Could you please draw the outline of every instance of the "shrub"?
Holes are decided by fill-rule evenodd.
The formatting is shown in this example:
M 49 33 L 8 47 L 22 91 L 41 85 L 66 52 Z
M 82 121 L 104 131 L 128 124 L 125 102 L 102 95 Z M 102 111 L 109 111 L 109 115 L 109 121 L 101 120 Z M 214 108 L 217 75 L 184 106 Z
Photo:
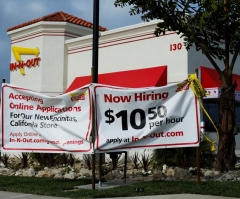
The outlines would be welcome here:
M 72 169 L 70 167 L 66 167 L 64 171 L 66 172 L 64 173 L 69 173 Z
M 75 155 L 71 154 L 69 154 L 69 159 L 68 164 L 72 167 L 74 165 L 75 159 Z
M 101 171 L 101 176 L 103 176 L 111 172 L 112 170 L 112 168 L 108 166 L 104 165 L 101 165 L 101 169 L 100 173 Z M 96 168 L 96 170 L 100 171 L 99 170 L 99 164 Z
M 131 157 L 130 155 L 128 159 L 131 160 L 129 161 L 133 163 L 134 167 L 134 169 L 138 169 L 139 164 L 138 166 L 139 157 L 138 152 L 135 152 Z
M 33 160 L 38 162 L 40 165 L 41 166 L 48 167 L 52 167 L 58 165 L 59 165 L 60 161 L 60 154 L 48 153 L 31 153 L 30 156 Z
M 148 168 L 152 161 L 153 161 L 150 155 L 149 154 L 147 155 L 145 154 L 145 150 L 142 155 L 141 153 L 141 159 L 139 159 L 141 165 L 145 172 L 149 171 L 148 170 Z
M 60 156 L 61 162 L 62 165 L 67 165 L 68 159 L 67 155 L 68 154 L 64 153 L 60 155 L 61 157 Z
M 107 161 L 110 165 L 111 163 L 112 170 L 118 169 L 117 168 L 120 164 L 124 162 L 122 158 L 121 160 L 121 155 L 123 154 L 116 152 L 110 152 L 109 155 L 110 155 L 110 159 L 108 158 L 107 157 Z
M 5 166 L 6 168 L 8 166 L 8 162 L 10 155 L 6 153 L 4 153 L 0 156 L 0 160 Z
M 84 155 L 83 157 L 83 161 L 84 163 L 88 168 L 90 171 L 92 168 L 92 166 L 91 155 Z
M 211 168 L 212 166 L 213 161 L 214 163 L 215 157 L 214 153 L 215 152 L 211 151 L 211 143 L 210 143 L 204 139 L 205 140 L 201 141 L 200 146 L 200 167 L 203 168 Z
M 165 164 L 171 166 L 176 166 L 184 168 L 189 167 L 195 167 L 196 165 L 196 147 L 187 147 L 185 148 L 177 148 L 159 149 L 155 149 L 153 152 L 152 160 L 154 160 L 158 165 L 162 165 Z M 200 164 L 201 168 L 211 167 L 214 160 L 214 154 L 211 150 L 210 147 L 210 143 L 203 139 L 200 143 Z
M 75 159 L 75 155 L 71 154 L 70 154 L 62 153 L 64 154 L 59 154 L 59 159 L 58 157 L 59 161 L 58 164 L 61 163 L 59 164 L 66 165 L 70 165 L 72 167 L 74 165 Z
M 78 157 L 76 160 L 75 158 L 75 163 L 81 163 L 81 161 Z
M 30 158 L 29 153 L 25 152 L 22 152 L 21 155 L 18 156 L 14 155 L 16 157 L 20 159 L 21 160 L 22 168 L 27 168 L 29 165 L 29 160 Z
M 90 171 L 92 168 L 92 155 L 88 154 L 85 154 L 83 157 L 83 161 L 84 163 L 88 168 Z M 96 155 L 95 156 L 95 167 L 96 169 L 96 165 L 98 164 L 98 161 Z

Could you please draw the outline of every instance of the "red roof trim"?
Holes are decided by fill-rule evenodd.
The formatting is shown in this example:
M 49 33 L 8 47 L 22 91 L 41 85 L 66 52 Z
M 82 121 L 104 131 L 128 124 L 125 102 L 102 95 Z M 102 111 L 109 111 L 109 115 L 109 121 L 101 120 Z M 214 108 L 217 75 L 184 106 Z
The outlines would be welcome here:
M 204 88 L 222 88 L 222 84 L 221 81 L 220 76 L 216 70 L 211 68 L 207 68 L 207 67 L 202 66 L 200 67 L 201 73 L 201 83 Z M 237 86 L 236 90 L 239 91 L 240 91 L 240 75 L 234 74 L 232 76 L 233 82 L 235 81 L 237 82 Z
M 167 66 L 160 66 L 156 67 L 148 68 L 134 70 L 115 72 L 111 73 L 99 74 L 98 77 L 98 83 L 103 84 L 114 86 L 133 88 L 149 87 L 156 86 L 163 86 L 167 85 Z M 69 92 L 74 90 L 85 85 L 89 84 L 93 81 L 92 80 L 91 76 L 84 76 L 80 77 L 76 77 L 69 87 L 65 92 Z
M 78 25 L 89 28 L 93 28 L 93 23 L 87 21 L 77 17 L 61 11 L 60 12 L 56 12 L 42 17 L 40 18 L 35 19 L 28 22 L 23 23 L 16 26 L 14 26 L 8 29 L 7 32 L 14 30 L 31 25 L 32 24 L 37 23 L 41 21 L 56 22 L 68 22 L 73 24 Z M 101 31 L 105 31 L 107 30 L 105 27 L 99 26 L 99 30 Z

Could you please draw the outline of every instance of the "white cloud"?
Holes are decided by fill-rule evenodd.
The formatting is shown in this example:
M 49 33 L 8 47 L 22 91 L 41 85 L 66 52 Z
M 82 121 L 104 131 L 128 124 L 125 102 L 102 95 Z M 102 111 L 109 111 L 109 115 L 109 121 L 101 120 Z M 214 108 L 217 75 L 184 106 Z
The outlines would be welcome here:
M 89 10 L 92 11 L 93 1 L 93 0 L 92 1 L 86 0 L 88 1 L 84 0 L 70 0 L 69 2 L 72 8 L 78 11 L 83 12 L 88 12 L 89 14 Z
M 140 15 L 134 16 L 130 16 L 129 11 L 130 11 L 130 7 L 129 6 L 121 8 L 122 7 L 115 7 L 114 5 L 114 1 L 105 0 L 101 0 L 100 9 L 100 19 L 101 25 L 103 25 L 106 27 L 114 27 L 112 28 L 122 27 L 142 22 Z
M 47 5 L 47 1 L 43 0 L 39 1 L 40 0 L 27 0 L 23 1 L 17 0 L 1 0 L 0 5 L 1 12 L 4 13 L 4 14 L 6 18 L 8 17 L 12 19 L 22 20 L 30 19 L 36 17 L 41 16 L 41 14 L 46 13 L 48 9 Z
M 38 13 L 40 14 L 46 12 L 47 9 L 48 11 L 46 2 L 36 1 L 32 1 L 27 4 L 27 9 L 34 13 Z
M 93 20 L 93 0 L 70 0 L 69 3 L 70 7 L 72 8 L 74 13 L 70 13 L 68 14 L 73 14 L 73 16 L 75 12 L 75 16 L 77 16 L 85 20 L 92 22 Z
M 0 8 L 2 11 L 3 12 L 6 14 L 10 13 L 8 14 L 10 14 L 16 11 L 18 7 L 16 3 L 14 2 L 16 1 L 10 1 L 4 0 L 0 2 L 0 6 L 1 4 Z
M 126 26 L 126 25 L 130 25 L 142 22 L 140 16 L 134 16 L 130 17 L 129 11 L 131 7 L 122 7 L 124 8 L 116 7 L 114 5 L 114 0 L 99 0 L 99 8 L 100 6 L 99 17 L 100 25 L 105 27 L 109 29 Z M 72 9 L 79 12 L 80 13 L 82 18 L 89 21 L 93 22 L 93 0 L 89 1 L 90 0 L 70 0 L 69 2 Z

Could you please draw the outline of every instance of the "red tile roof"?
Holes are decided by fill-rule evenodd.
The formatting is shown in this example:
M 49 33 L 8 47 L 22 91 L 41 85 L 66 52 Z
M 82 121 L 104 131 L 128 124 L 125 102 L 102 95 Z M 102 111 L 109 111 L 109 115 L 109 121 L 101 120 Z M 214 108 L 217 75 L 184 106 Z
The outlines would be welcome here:
M 10 31 L 18 29 L 41 21 L 45 21 L 50 22 L 50 21 L 55 22 L 67 22 L 81 26 L 94 29 L 93 28 L 93 23 L 87 21 L 77 17 L 64 12 L 63 12 L 59 11 L 61 12 L 56 12 L 42 17 L 37 19 L 26 22 L 10 28 L 8 28 L 7 32 Z M 107 30 L 105 27 L 99 26 L 99 30 L 101 31 L 105 31 Z

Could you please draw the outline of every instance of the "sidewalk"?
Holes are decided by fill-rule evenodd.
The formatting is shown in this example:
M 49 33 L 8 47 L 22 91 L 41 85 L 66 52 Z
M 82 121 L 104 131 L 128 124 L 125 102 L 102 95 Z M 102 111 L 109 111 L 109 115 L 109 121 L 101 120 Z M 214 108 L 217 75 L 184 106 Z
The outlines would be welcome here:
M 122 197 L 108 198 L 111 199 L 152 199 L 239 199 L 237 198 L 230 197 L 212 196 L 201 195 L 189 194 L 178 194 L 174 195 L 165 195 L 147 196 L 128 197 Z M 0 199 L 71 199 L 69 198 L 55 197 L 47 196 L 43 196 L 28 194 L 20 193 L 16 193 L 0 191 Z M 103 198 L 97 198 L 99 199 L 103 199 Z M 105 197 L 104 199 L 107 199 Z
M 137 181 L 126 181 L 125 183 L 122 181 L 111 181 L 107 182 L 103 182 L 101 187 L 100 185 L 99 187 L 99 184 L 95 184 L 95 189 L 100 190 L 108 189 L 120 186 L 126 186 L 132 184 L 137 183 Z M 89 184 L 85 185 L 77 186 L 74 188 L 83 189 L 92 189 L 92 184 Z
M 190 194 L 177 194 L 175 195 L 164 195 L 148 196 L 128 197 L 108 198 L 111 199 L 121 199 L 119 198 L 124 199 L 240 199 L 238 198 L 229 197 L 213 196 L 200 195 Z M 100 198 L 98 199 L 102 199 L 104 198 Z
M 48 196 L 44 196 L 36 195 L 21 193 L 16 193 L 10 192 L 0 191 L 0 199 L 71 199 L 69 198 L 56 197 Z

